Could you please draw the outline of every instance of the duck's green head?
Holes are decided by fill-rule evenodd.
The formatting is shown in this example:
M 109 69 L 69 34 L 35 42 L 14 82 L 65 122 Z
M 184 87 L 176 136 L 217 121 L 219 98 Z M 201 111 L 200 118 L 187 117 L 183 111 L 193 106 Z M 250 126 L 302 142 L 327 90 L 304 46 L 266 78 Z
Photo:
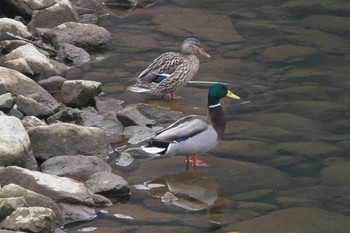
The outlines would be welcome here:
M 218 105 L 221 98 L 226 97 L 232 98 L 235 99 L 240 99 L 240 97 L 234 94 L 229 90 L 228 89 L 226 85 L 220 83 L 216 83 L 218 84 L 214 84 L 209 90 L 208 97 L 208 106 L 213 106 Z

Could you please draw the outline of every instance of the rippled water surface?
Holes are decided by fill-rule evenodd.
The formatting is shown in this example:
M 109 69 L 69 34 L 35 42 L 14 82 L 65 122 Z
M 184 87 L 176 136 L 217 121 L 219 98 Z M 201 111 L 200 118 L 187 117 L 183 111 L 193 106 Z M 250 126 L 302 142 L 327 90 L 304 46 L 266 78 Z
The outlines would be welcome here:
M 183 39 L 192 36 L 198 38 L 211 58 L 200 57 L 201 67 L 193 80 L 219 81 L 228 83 L 231 90 L 243 98 L 239 101 L 223 98 L 222 103 L 226 113 L 227 123 L 225 138 L 218 147 L 200 158 L 210 165 L 206 168 L 186 168 L 183 157 L 178 156 L 151 160 L 137 160 L 130 167 L 121 168 L 115 165 L 115 160 L 110 159 L 115 173 L 125 178 L 133 188 L 129 198 L 113 199 L 116 205 L 102 210 L 94 221 L 66 227 L 65 232 L 249 232 L 263 233 L 268 232 L 348 232 L 350 228 L 350 164 L 349 160 L 350 142 L 350 83 L 349 79 L 350 43 L 350 6 L 348 1 L 322 0 L 317 4 L 312 1 L 262 0 L 235 1 L 211 0 L 161 0 L 147 8 L 140 8 L 125 14 L 123 18 L 110 15 L 100 20 L 99 24 L 111 32 L 112 40 L 103 50 L 98 52 L 91 63 L 70 70 L 68 78 L 93 80 L 103 82 L 105 96 L 123 100 L 128 104 L 142 102 L 150 103 L 189 113 L 206 114 L 207 86 L 188 86 L 177 91 L 183 98 L 178 100 L 154 99 L 129 92 L 125 90 L 154 58 L 165 51 L 178 51 Z M 126 142 L 115 141 L 121 146 Z

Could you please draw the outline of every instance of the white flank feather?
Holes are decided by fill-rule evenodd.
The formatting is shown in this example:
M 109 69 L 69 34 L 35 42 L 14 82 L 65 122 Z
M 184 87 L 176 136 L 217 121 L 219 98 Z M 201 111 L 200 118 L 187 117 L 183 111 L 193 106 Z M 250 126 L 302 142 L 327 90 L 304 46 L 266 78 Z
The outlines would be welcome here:
M 163 149 L 165 148 L 154 147 L 150 147 L 142 146 L 141 149 L 148 153 L 153 154 L 157 154 L 165 150 Z
M 131 86 L 126 89 L 132 92 L 139 93 L 143 93 L 150 92 L 150 90 L 148 89 L 143 88 L 134 86 Z

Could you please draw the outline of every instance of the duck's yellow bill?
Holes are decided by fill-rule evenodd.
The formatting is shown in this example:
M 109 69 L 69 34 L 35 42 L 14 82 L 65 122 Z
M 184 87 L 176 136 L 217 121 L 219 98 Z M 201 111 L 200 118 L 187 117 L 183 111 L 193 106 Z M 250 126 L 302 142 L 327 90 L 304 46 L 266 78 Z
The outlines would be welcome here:
M 227 97 L 235 99 L 240 99 L 240 97 L 234 94 L 230 91 L 228 89 L 227 95 L 226 93 L 226 97 Z

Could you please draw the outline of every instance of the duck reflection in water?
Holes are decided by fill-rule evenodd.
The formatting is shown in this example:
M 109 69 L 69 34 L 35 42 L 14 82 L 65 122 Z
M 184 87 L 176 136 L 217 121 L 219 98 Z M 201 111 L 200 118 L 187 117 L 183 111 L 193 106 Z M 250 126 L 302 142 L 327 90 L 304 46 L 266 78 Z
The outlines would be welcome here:
M 167 205 L 173 205 L 189 211 L 207 211 L 208 223 L 210 227 L 216 227 L 220 225 L 220 219 L 218 219 L 219 213 L 222 212 L 223 207 L 228 203 L 228 199 L 224 198 L 222 187 L 216 182 L 210 178 L 203 176 L 198 172 L 195 173 L 187 170 L 187 171 L 177 174 L 167 174 L 145 184 L 148 188 L 153 196 L 160 199 L 164 203 Z

